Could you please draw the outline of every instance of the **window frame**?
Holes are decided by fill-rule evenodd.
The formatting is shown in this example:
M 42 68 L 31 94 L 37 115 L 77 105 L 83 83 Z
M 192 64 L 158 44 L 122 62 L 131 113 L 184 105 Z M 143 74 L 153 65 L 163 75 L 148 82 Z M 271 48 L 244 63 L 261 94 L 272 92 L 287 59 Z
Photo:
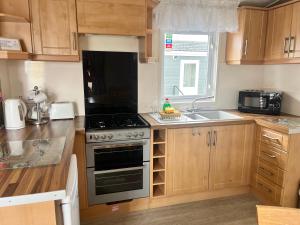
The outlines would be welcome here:
M 197 102 L 209 102 L 213 103 L 216 102 L 217 80 L 218 74 L 219 40 L 219 33 L 207 33 L 203 32 L 195 33 L 189 33 L 167 32 L 161 32 L 160 53 L 161 57 L 161 101 L 165 98 L 169 98 L 173 103 L 190 103 L 195 99 L 204 97 L 205 99 L 200 100 Z M 169 96 L 164 96 L 164 69 L 165 61 L 164 63 L 165 49 L 165 34 L 167 33 L 187 35 L 209 35 L 209 57 L 208 62 L 209 64 L 213 63 L 213 66 L 208 65 L 208 73 L 209 75 L 207 81 L 207 87 L 209 90 L 206 95 L 191 95 Z

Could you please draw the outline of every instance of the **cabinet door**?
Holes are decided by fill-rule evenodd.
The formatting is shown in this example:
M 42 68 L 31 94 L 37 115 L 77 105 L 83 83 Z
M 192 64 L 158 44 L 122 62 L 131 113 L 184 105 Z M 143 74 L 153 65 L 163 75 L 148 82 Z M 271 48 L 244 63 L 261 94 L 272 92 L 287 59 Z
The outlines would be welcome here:
M 264 10 L 248 9 L 246 11 L 245 29 L 245 33 L 243 41 L 243 50 L 242 55 L 243 55 L 242 59 L 249 62 L 249 63 L 257 61 L 263 62 L 264 58 L 265 44 L 266 39 L 267 17 L 267 11 Z
M 296 2 L 298 3 L 293 4 L 293 9 L 291 31 L 291 37 L 290 54 L 290 58 L 299 58 L 300 56 L 300 2 Z
M 283 7 L 277 8 L 269 11 L 268 22 L 267 37 L 266 50 L 266 60 L 272 60 L 288 58 L 288 54 L 289 42 L 290 33 L 292 17 L 292 5 L 288 5 Z
M 213 127 L 213 131 L 210 173 L 210 189 L 214 190 L 215 189 L 235 187 L 243 185 L 248 185 L 250 182 L 250 170 L 252 155 L 253 147 L 254 125 L 232 125 L 228 126 Z
M 118 35 L 144 36 L 146 31 L 146 4 L 145 0 L 126 0 L 128 1 L 120 0 L 77 0 L 78 29 L 79 33 L 103 34 Z
M 33 41 L 33 49 L 34 54 L 42 55 L 73 56 L 78 56 L 77 39 L 77 34 L 76 11 L 75 0 L 31 0 L 32 15 Z
M 236 33 L 228 33 L 227 37 L 226 60 L 228 64 L 262 64 L 264 59 L 265 42 L 266 38 L 267 18 L 267 12 L 266 10 L 242 8 L 238 10 L 239 29 Z
M 195 192 L 204 191 L 208 190 L 209 159 L 210 154 L 209 139 L 208 133 L 211 128 L 185 128 L 183 129 L 172 129 L 168 130 L 168 141 L 167 170 L 168 171 L 167 176 L 168 177 L 167 184 L 167 195 L 185 194 Z

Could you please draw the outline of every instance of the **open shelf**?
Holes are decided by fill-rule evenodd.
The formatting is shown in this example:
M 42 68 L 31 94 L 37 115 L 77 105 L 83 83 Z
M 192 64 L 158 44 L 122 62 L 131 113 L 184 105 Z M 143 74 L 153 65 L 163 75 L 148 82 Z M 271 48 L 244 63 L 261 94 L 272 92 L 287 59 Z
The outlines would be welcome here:
M 157 158 L 164 157 L 165 155 L 165 143 L 161 143 L 163 144 L 154 144 L 153 147 L 153 158 Z
M 30 21 L 24 17 L 13 15 L 2 13 L 0 13 L 0 22 L 9 22 L 24 23 L 29 23 Z
M 153 161 L 153 171 L 155 172 L 157 171 L 161 171 L 165 170 L 165 158 L 154 158 Z
M 31 54 L 27 52 L 13 51 L 0 51 L 0 59 L 10 59 L 21 60 L 25 60 L 30 59 Z
M 156 185 L 164 184 L 165 182 L 165 171 L 157 171 L 153 173 L 153 183 L 154 187 Z
M 153 186 L 153 197 L 157 197 L 164 196 L 165 194 L 165 186 L 166 185 L 163 184 L 159 185 Z
M 154 130 L 153 133 L 153 140 L 154 144 L 157 143 L 157 144 L 160 143 L 164 143 L 166 140 L 166 130 L 164 129 L 156 129 L 158 130 Z

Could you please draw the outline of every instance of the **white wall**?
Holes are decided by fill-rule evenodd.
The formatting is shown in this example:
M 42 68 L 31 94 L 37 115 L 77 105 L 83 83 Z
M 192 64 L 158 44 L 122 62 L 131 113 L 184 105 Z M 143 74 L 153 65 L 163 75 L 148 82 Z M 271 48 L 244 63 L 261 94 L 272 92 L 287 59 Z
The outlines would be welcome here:
M 283 106 L 282 111 L 291 114 L 300 116 L 300 65 L 271 65 L 267 66 L 264 66 L 264 87 L 283 91 L 284 95 L 283 96 Z
M 77 107 L 77 111 L 79 115 L 84 115 L 84 99 L 83 92 L 82 69 L 81 63 L 50 62 L 10 61 L 8 64 L 8 75 L 10 79 L 11 94 L 15 97 L 20 96 L 26 96 L 27 92 L 37 85 L 46 91 L 52 100 L 57 101 L 62 101 L 66 100 L 75 102 Z M 225 35 L 221 35 L 220 44 L 218 79 L 216 101 L 214 104 L 203 104 L 200 106 L 212 106 L 216 108 L 231 109 L 237 107 L 237 97 L 239 89 L 256 88 L 263 88 L 263 76 L 264 70 L 263 66 L 229 66 L 225 64 L 225 44 L 226 40 Z M 160 90 L 160 64 L 139 64 L 139 112 L 148 112 L 157 107 L 161 99 Z M 138 39 L 134 37 L 106 36 L 91 36 L 85 36 L 80 38 L 80 45 L 82 49 L 89 50 L 118 51 L 138 51 Z M 185 108 L 191 105 L 184 105 Z

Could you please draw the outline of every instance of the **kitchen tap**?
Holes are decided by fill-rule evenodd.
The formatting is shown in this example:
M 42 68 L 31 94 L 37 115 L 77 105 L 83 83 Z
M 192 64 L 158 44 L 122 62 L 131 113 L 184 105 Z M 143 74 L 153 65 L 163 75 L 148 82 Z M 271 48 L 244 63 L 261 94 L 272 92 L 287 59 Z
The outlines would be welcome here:
M 205 100 L 215 98 L 215 96 L 200 96 L 202 97 L 195 98 L 192 102 L 192 111 L 195 111 L 195 106 L 196 102 L 197 102 L 201 100 Z

